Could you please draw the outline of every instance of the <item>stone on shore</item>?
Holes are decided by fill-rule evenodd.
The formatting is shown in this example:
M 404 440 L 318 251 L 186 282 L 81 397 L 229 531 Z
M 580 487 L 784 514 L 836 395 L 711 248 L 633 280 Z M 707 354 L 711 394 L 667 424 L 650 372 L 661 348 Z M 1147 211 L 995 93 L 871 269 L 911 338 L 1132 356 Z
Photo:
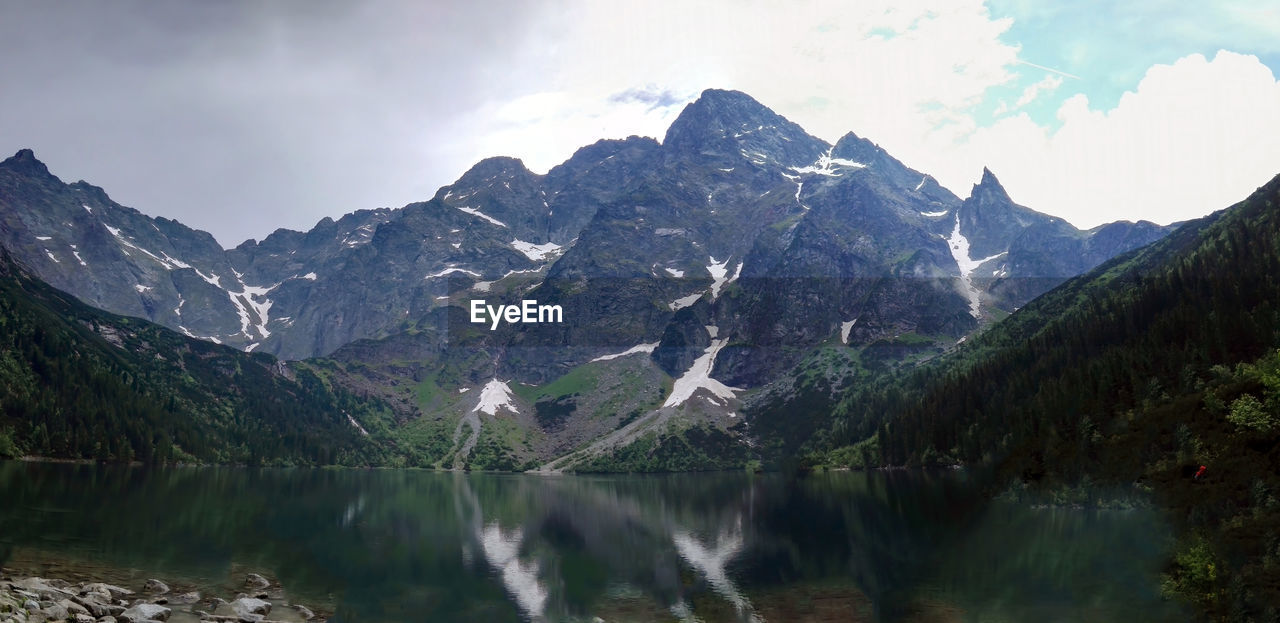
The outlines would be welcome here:
M 243 619 L 246 614 L 260 615 L 264 616 L 270 613 L 272 606 L 270 602 L 261 599 L 253 598 L 240 598 L 230 603 L 230 605 L 235 614 Z
M 144 623 L 150 621 L 166 621 L 169 617 L 171 613 L 170 609 L 166 607 L 154 604 L 142 603 L 134 606 L 124 611 L 118 618 L 129 623 Z
M 270 582 L 263 576 L 255 573 L 250 573 L 246 576 L 245 587 L 251 590 L 256 590 L 265 589 L 270 586 Z
M 147 579 L 143 587 L 144 592 L 152 594 L 161 594 L 168 593 L 170 589 L 167 584 L 159 580 L 153 579 Z

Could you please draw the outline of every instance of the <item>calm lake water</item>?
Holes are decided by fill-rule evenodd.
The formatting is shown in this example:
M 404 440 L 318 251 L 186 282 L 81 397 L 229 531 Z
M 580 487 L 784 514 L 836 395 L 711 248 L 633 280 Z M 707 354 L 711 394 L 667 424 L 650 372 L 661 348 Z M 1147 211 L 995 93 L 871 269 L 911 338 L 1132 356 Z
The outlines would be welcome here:
M 1179 621 L 1187 615 L 1158 597 L 1159 569 L 1171 544 L 1168 529 L 1153 511 L 1081 511 L 982 501 L 964 474 L 828 473 L 801 478 L 731 473 L 648 476 L 537 476 L 341 470 L 158 469 L 0 462 L 0 564 L 16 572 L 108 575 L 122 582 L 157 577 L 224 595 L 251 570 L 279 579 L 293 600 L 334 612 L 333 621 L 651 621 L 1097 621 Z

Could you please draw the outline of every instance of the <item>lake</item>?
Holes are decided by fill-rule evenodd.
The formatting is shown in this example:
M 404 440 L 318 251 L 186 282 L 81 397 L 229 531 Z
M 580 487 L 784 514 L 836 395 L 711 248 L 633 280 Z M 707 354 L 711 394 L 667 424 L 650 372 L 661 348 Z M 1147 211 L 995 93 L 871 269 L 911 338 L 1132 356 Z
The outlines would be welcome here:
M 11 572 L 67 577 L 81 573 L 136 584 L 152 576 L 215 593 L 231 592 L 248 571 L 279 579 L 293 600 L 333 613 L 332 621 L 681 621 L 787 622 L 802 621 L 1186 621 L 1186 613 L 1159 597 L 1159 573 L 1172 545 L 1171 531 L 1153 510 L 1099 511 L 1051 508 L 985 500 L 972 477 L 960 472 L 835 472 L 789 478 L 779 474 L 715 473 L 631 476 L 537 476 L 385 470 L 163 468 L 0 462 L 0 563 Z

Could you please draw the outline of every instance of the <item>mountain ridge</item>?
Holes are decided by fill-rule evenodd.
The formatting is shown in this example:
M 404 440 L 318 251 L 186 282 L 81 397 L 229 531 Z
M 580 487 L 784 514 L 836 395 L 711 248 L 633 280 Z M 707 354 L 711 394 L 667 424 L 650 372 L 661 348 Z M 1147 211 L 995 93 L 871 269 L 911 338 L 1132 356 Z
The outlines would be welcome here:
M 989 170 L 965 201 L 854 132 L 829 145 L 741 92 L 710 90 L 683 110 L 661 142 L 642 137 L 597 141 L 541 175 L 508 156 L 484 159 L 426 201 L 323 219 L 307 233 L 281 230 L 223 251 L 207 234 L 115 204 L 102 190 L 45 177 L 29 151 L 0 170 L 0 242 L 46 281 L 105 309 L 151 319 L 185 334 L 290 359 L 329 356 L 348 382 L 404 407 L 399 416 L 407 423 L 438 408 L 462 440 L 469 425 L 482 449 L 494 413 L 473 416 L 471 397 L 498 380 L 516 396 L 520 386 L 542 387 L 595 369 L 612 380 L 578 395 L 555 395 L 556 409 L 596 413 L 595 420 L 620 425 L 639 407 L 625 441 L 694 424 L 748 442 L 750 433 L 737 414 L 761 388 L 786 381 L 792 367 L 818 349 L 835 347 L 879 365 L 899 365 L 938 354 L 1047 289 L 1109 257 L 1164 235 L 1166 228 L 1119 224 L 1090 233 L 1013 203 Z M 470 301 L 529 300 L 562 308 L 563 324 L 479 326 L 470 321 Z M 510 448 L 522 463 L 559 447 L 564 428 L 544 431 L 533 416 L 538 400 L 515 397 L 511 414 L 536 452 Z M 689 392 L 680 401 L 656 400 L 623 378 L 666 379 Z M 451 401 L 406 402 L 398 388 L 425 383 L 460 395 Z M 596 360 L 623 352 L 638 352 L 604 368 Z

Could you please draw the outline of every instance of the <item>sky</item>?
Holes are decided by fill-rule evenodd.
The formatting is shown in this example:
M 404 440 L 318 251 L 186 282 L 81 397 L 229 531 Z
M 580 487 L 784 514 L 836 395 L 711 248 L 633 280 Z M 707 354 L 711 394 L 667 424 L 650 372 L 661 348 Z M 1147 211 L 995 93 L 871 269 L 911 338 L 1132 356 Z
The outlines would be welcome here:
M 597 139 L 662 135 L 681 109 L 705 88 L 740 89 L 830 143 L 852 130 L 966 198 L 985 165 L 996 174 L 1016 202 L 1085 227 L 1120 219 L 1168 223 L 1207 214 L 1242 199 L 1280 170 L 1280 3 L 1258 2 L 968 0 L 823 2 L 683 1 L 332 1 L 0 1 L 0 153 L 30 147 L 59 177 L 101 185 L 117 202 L 209 232 L 228 248 L 281 227 L 306 230 L 325 217 L 428 199 L 483 157 L 508 154 L 541 173 Z

